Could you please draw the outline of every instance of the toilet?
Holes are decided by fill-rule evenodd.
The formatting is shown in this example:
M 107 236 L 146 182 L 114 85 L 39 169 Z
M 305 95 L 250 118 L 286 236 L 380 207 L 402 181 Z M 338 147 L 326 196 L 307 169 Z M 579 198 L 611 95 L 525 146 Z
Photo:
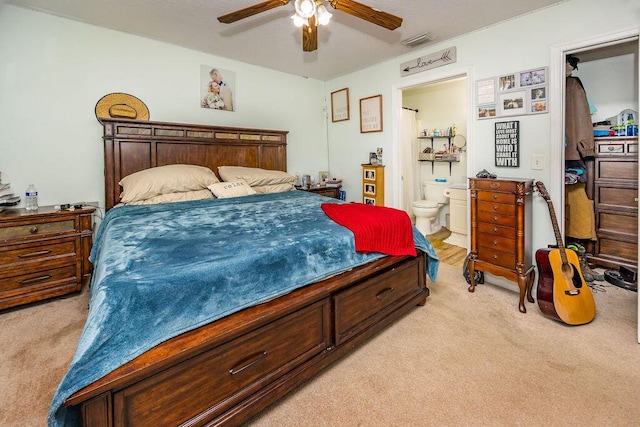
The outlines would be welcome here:
M 414 214 L 416 218 L 415 227 L 424 235 L 428 235 L 436 233 L 442 226 L 438 220 L 440 208 L 448 203 L 448 198 L 445 194 L 447 187 L 447 182 L 429 181 L 425 181 L 422 186 L 425 199 L 414 201 L 412 206 Z

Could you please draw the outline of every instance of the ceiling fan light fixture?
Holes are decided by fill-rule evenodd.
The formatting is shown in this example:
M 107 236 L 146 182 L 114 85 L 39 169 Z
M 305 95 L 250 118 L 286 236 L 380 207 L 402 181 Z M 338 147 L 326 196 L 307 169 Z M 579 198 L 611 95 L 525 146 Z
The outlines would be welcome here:
M 299 16 L 303 18 L 307 18 L 307 19 L 316 14 L 316 5 L 314 0 L 295 0 L 294 5 L 296 12 Z
M 290 18 L 292 19 L 295 26 L 299 28 L 306 24 L 309 21 L 306 19 L 301 17 L 297 14 L 295 14 Z
M 331 19 L 332 15 L 326 8 L 323 4 L 320 4 L 317 8 L 317 15 L 318 23 L 321 25 L 327 25 Z

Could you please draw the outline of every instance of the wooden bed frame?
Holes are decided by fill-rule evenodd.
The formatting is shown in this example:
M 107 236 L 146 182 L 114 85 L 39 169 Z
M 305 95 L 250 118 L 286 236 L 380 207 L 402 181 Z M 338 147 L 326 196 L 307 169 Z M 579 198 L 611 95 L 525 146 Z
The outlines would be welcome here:
M 429 293 L 426 283 L 426 255 L 420 252 L 417 257 L 386 257 L 344 273 L 301 288 L 284 296 L 244 310 L 174 338 L 152 349 L 71 396 L 64 405 L 79 407 L 83 426 L 234 425 L 246 421 L 333 362 L 339 359 L 417 305 L 423 305 Z M 286 170 L 286 132 L 277 131 L 110 119 L 103 119 L 105 155 L 105 205 L 108 210 L 118 202 L 120 193 L 119 181 L 123 176 L 150 167 L 176 163 L 187 163 L 207 166 L 216 172 L 219 165 L 237 165 L 269 169 Z

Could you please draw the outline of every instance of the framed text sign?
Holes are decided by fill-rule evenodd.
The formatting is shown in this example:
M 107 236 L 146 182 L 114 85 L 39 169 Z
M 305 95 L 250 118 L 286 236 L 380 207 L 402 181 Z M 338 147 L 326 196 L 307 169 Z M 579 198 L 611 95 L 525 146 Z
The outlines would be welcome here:
M 519 121 L 508 121 L 504 122 L 495 122 L 495 167 L 519 167 Z
M 349 92 L 348 87 L 340 90 L 332 92 L 331 95 L 331 100 L 332 122 L 337 122 L 342 121 L 349 120 L 350 116 L 349 105 Z
M 360 133 L 379 132 L 383 131 L 382 112 L 382 94 L 360 99 Z

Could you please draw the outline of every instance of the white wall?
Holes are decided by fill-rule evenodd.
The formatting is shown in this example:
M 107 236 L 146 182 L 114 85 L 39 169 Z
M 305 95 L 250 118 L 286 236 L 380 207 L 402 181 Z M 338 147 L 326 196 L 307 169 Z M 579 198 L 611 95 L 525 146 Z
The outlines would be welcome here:
M 640 25 L 640 2 L 625 0 L 570 0 L 563 3 L 495 25 L 455 39 L 433 44 L 425 48 L 397 58 L 327 82 L 327 93 L 345 87 L 349 88 L 351 100 L 351 121 L 328 124 L 331 171 L 343 177 L 350 200 L 360 200 L 360 162 L 366 162 L 367 153 L 376 147 L 383 147 L 387 166 L 385 191 L 388 204 L 392 204 L 398 188 L 398 171 L 394 169 L 393 146 L 397 143 L 398 113 L 393 110 L 394 87 L 404 87 L 406 81 L 414 81 L 446 73 L 454 75 L 460 70 L 471 70 L 467 74 L 472 81 L 550 65 L 551 51 L 554 46 L 603 34 L 618 32 L 624 29 L 637 29 Z M 495 172 L 501 177 L 527 177 L 545 182 L 547 188 L 556 188 L 551 193 L 559 192 L 560 183 L 549 182 L 551 174 L 549 167 L 552 144 L 562 144 L 562 141 L 551 141 L 551 123 L 561 123 L 562 112 L 551 111 L 547 114 L 511 117 L 520 121 L 520 136 L 521 166 L 517 168 L 495 168 L 494 163 L 494 120 L 471 120 L 468 131 L 469 161 L 474 173 L 484 168 Z M 400 77 L 400 64 L 452 46 L 457 48 L 457 62 L 405 78 Z M 372 134 L 359 134 L 359 98 L 382 93 L 383 99 L 383 132 Z M 534 202 L 534 225 L 533 248 L 542 248 L 555 241 L 549 219 L 546 203 L 537 196 Z M 531 169 L 531 154 L 543 154 L 547 166 L 541 171 Z M 550 98 L 559 96 L 550 84 L 548 94 Z M 615 14 L 616 19 L 608 19 L 614 10 L 625 12 Z
M 15 192 L 22 195 L 30 182 L 37 186 L 41 206 L 80 201 L 100 201 L 104 200 L 102 128 L 94 116 L 95 103 L 104 95 L 114 92 L 127 92 L 139 98 L 149 107 L 150 120 L 288 130 L 288 170 L 314 173 L 327 169 L 326 121 L 323 110 L 325 85 L 321 81 L 294 76 L 115 31 L 11 6 L 0 4 L 0 167 L 3 182 L 10 182 Z M 202 64 L 234 71 L 236 75 L 236 112 L 231 112 L 199 108 L 200 88 L 200 68 Z
M 628 108 L 638 111 L 638 78 L 633 75 L 638 76 L 638 54 L 629 54 L 596 60 L 577 64 L 579 69 L 572 71 L 572 76 L 579 77 L 583 84 L 588 97 L 597 110 L 592 116 L 593 122 L 603 121 L 616 116 L 623 110 Z M 574 56 L 580 57 L 579 53 Z M 636 122 L 639 117 L 635 117 Z

